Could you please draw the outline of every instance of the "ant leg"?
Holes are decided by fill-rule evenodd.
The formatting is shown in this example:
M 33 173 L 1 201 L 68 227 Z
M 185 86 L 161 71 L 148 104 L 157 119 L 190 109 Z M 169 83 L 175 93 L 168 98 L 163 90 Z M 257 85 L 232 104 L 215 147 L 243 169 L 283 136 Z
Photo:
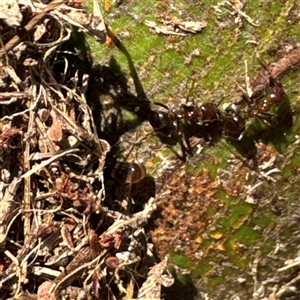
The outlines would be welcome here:
M 179 118 L 176 122 L 176 131 L 174 131 L 174 138 L 176 138 L 177 143 L 179 143 L 181 149 L 182 155 L 178 154 L 173 148 L 169 147 L 169 148 L 176 156 L 178 158 L 184 162 L 186 162 L 187 154 L 191 154 L 191 149 L 189 141 L 186 138 L 187 135 L 185 134 L 183 126 L 180 122 Z M 183 139 L 184 138 L 187 144 L 187 146 L 185 146 Z
M 178 119 L 176 123 L 177 129 L 177 134 L 179 138 L 179 142 L 181 146 L 182 150 L 183 153 L 187 152 L 188 154 L 192 156 L 192 148 L 189 140 L 189 136 L 186 130 L 186 128 L 185 124 L 182 124 L 179 119 Z M 184 143 L 185 141 L 185 145 Z
M 186 161 L 187 153 L 188 153 L 188 149 L 184 144 L 183 137 L 185 140 L 185 135 L 183 125 L 181 124 L 179 118 L 176 122 L 176 137 L 177 141 L 179 144 L 181 149 L 182 155 L 181 157 L 177 152 L 177 156 L 182 158 L 180 159 L 184 162 Z
M 271 128 L 276 129 L 276 124 L 277 114 L 272 113 L 268 112 L 264 112 L 255 116 L 264 123 Z M 267 119 L 268 118 L 270 119 Z
M 168 147 L 174 154 L 177 158 L 183 162 L 186 162 L 186 158 L 187 156 L 184 150 L 182 150 L 182 155 L 181 155 L 177 152 L 171 147 Z

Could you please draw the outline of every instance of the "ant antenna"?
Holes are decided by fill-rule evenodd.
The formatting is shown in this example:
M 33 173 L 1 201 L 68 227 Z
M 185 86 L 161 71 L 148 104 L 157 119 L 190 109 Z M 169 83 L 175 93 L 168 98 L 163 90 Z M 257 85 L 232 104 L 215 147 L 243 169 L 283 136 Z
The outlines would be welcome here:
M 257 52 L 256 57 L 260 62 L 264 68 L 268 71 L 268 65 L 264 58 L 258 53 Z
M 225 97 L 224 95 L 218 103 L 217 102 L 217 107 L 219 107 L 224 100 L 225 98 Z
M 164 104 L 159 102 L 154 102 L 152 103 L 158 106 L 160 106 L 164 108 L 169 111 L 170 110 L 167 105 Z
M 258 52 L 256 55 L 256 57 L 260 62 L 262 66 L 268 74 L 269 75 L 268 79 L 270 82 L 270 77 L 273 82 L 277 82 L 273 76 L 272 75 L 269 69 L 268 63 L 266 61 Z

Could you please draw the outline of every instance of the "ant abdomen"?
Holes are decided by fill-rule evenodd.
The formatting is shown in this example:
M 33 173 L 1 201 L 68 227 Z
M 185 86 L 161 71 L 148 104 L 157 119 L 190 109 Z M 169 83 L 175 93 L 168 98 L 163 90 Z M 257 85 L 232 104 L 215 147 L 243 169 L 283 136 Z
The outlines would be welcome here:
M 157 111 L 151 110 L 149 116 L 149 122 L 151 126 L 152 126 L 154 130 L 161 130 L 171 125 L 172 121 L 170 118 L 169 113 L 161 111 Z
M 117 182 L 124 184 L 132 184 L 140 182 L 146 175 L 146 169 L 144 165 L 145 164 L 140 163 L 126 162 L 117 162 L 114 166 L 111 175 Z
M 281 83 L 276 81 L 273 77 L 270 77 L 270 89 L 267 95 L 267 100 L 269 103 L 278 105 L 283 99 L 285 95 L 284 89 L 282 84 Z

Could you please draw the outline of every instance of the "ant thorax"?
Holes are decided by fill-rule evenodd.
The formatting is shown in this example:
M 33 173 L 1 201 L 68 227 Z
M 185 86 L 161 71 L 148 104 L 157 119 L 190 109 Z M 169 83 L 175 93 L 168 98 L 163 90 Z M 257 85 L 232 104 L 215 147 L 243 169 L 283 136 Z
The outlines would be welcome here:
M 198 113 L 200 118 L 203 123 L 207 122 L 211 122 L 216 121 L 220 119 L 220 111 L 218 107 L 215 103 L 211 103 L 207 102 L 200 105 Z

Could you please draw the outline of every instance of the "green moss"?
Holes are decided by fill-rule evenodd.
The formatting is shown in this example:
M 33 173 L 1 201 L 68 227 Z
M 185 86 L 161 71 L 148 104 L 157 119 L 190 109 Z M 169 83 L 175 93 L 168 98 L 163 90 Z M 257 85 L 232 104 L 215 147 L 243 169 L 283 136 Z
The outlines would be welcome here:
M 208 207 L 207 212 L 207 217 L 209 218 L 214 217 L 217 211 L 216 209 L 212 207 Z
M 225 204 L 228 205 L 234 203 L 235 203 L 237 198 L 232 196 L 229 196 L 223 189 L 219 189 L 217 193 L 216 192 L 216 197 Z
M 210 277 L 208 285 L 212 288 L 218 286 L 226 281 L 226 280 L 227 279 L 222 276 L 213 276 L 211 277 Z
M 218 220 L 218 224 L 222 227 L 222 232 L 226 232 L 231 228 L 236 226 L 240 226 L 239 222 L 243 222 L 244 218 L 249 215 L 252 211 L 252 207 L 250 204 L 244 203 L 242 204 L 241 204 L 230 206 L 226 212 L 226 217 Z
M 270 212 L 268 212 L 263 215 L 262 215 L 257 218 L 252 219 L 251 223 L 260 227 L 264 228 L 270 225 L 275 218 L 276 216 Z
M 204 239 L 201 244 L 201 249 L 204 251 L 208 249 L 211 245 L 212 244 L 212 240 L 206 239 Z
M 176 253 L 170 253 L 171 261 L 178 266 L 182 268 L 188 268 L 191 264 L 191 263 L 190 259 L 186 256 L 182 254 Z
M 288 180 L 293 177 L 296 173 L 298 168 L 299 168 L 300 162 L 300 149 L 296 149 L 296 151 L 294 151 L 293 156 L 291 159 L 291 161 L 283 168 L 282 177 L 283 179 Z
M 199 176 L 203 171 L 205 169 L 209 171 L 210 179 L 215 180 L 218 174 L 218 170 L 226 165 L 227 160 L 230 154 L 230 152 L 227 148 L 221 147 L 216 147 L 206 146 L 208 147 L 204 147 L 203 152 L 205 153 L 206 157 L 205 159 L 199 161 L 197 165 L 193 162 L 193 164 L 191 165 L 187 165 L 186 169 L 188 173 L 195 176 Z
M 284 227 L 281 234 L 283 234 L 281 235 L 287 239 L 291 237 L 292 233 L 291 229 L 287 227 Z
M 199 276 L 203 276 L 212 269 L 212 265 L 207 262 L 200 262 L 202 263 L 198 265 L 192 269 L 193 274 Z
M 232 241 L 244 244 L 245 245 L 248 247 L 253 246 L 255 241 L 261 236 L 261 233 L 246 225 L 244 225 L 242 226 L 232 234 L 231 241 Z
M 275 239 L 270 238 L 266 240 L 263 244 L 260 249 L 262 254 L 262 255 L 266 255 L 271 252 L 275 248 L 276 244 L 274 240 Z
M 211 179 L 214 180 L 216 177 L 218 168 L 218 164 L 217 164 L 215 159 L 213 158 L 216 157 L 212 155 L 210 156 L 206 156 L 208 157 L 204 160 L 199 161 L 197 165 L 194 164 L 190 165 L 188 164 L 186 167 L 186 172 L 194 176 L 199 176 L 203 171 L 205 169 L 209 170 L 209 174 Z M 209 151 L 210 150 L 206 151 L 209 152 Z

